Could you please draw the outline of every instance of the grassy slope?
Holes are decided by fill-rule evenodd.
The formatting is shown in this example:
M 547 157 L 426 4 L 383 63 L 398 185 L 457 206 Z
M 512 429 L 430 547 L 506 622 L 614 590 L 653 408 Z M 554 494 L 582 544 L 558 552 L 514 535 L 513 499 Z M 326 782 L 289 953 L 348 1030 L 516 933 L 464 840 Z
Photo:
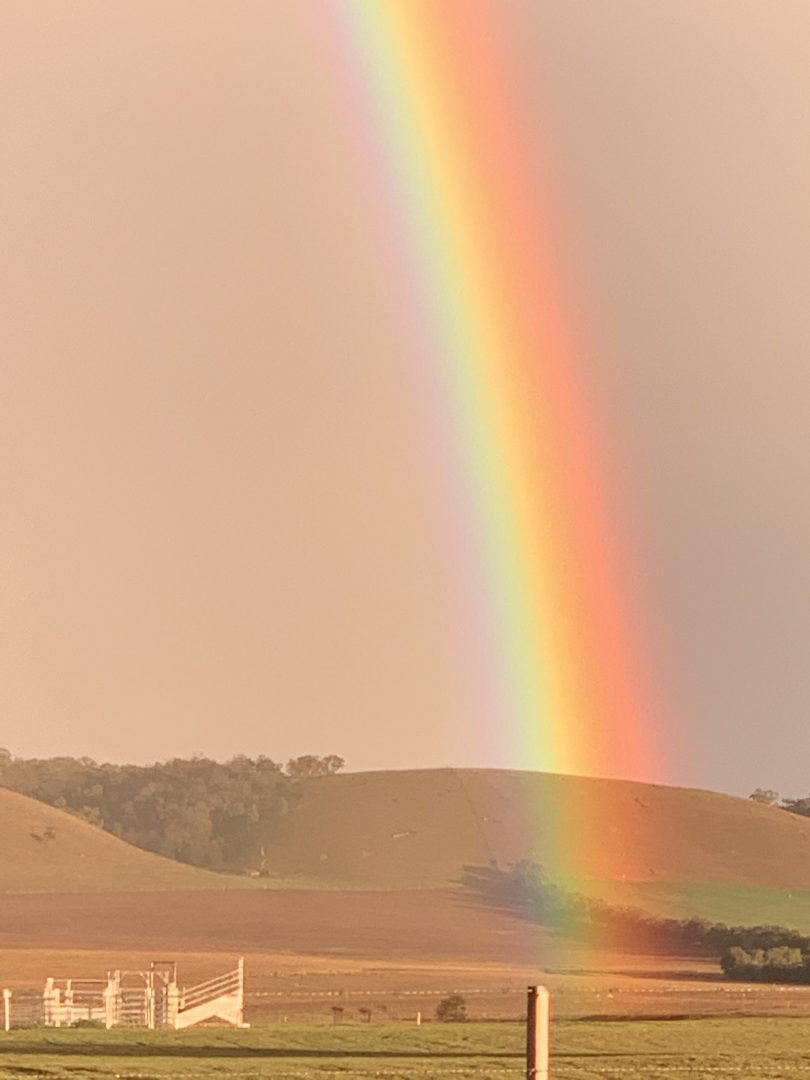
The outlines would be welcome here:
M 810 935 L 810 890 L 777 889 L 742 885 L 695 882 L 651 883 L 610 883 L 589 881 L 582 883 L 582 891 L 619 906 L 638 908 L 654 915 L 678 918 L 702 917 L 713 922 L 750 926 L 762 924 L 789 926 Z
M 247 879 L 230 879 L 142 851 L 66 813 L 13 792 L 0 789 L 0 892 L 79 892 L 196 889 L 219 889 L 224 885 L 247 884 Z
M 507 868 L 522 858 L 536 859 L 554 876 L 604 881 L 662 883 L 683 881 L 777 888 L 810 889 L 810 820 L 747 800 L 704 791 L 635 783 L 522 772 L 445 769 L 348 774 L 307 781 L 302 785 L 300 802 L 267 840 L 268 863 L 282 875 L 385 888 L 441 885 L 457 881 L 464 866 Z
M 268 863 L 286 879 L 320 883 L 324 887 L 382 888 L 427 887 L 457 882 L 465 866 L 507 868 L 523 857 L 534 859 L 572 888 L 663 915 L 685 917 L 697 914 L 722 922 L 780 922 L 810 930 L 810 821 L 748 800 L 692 789 L 522 772 L 446 769 L 348 774 L 303 782 L 299 803 L 267 843 Z
M 227 888 L 260 885 L 391 890 L 438 887 L 458 883 L 464 867 L 507 868 L 521 858 L 533 858 L 574 888 L 662 914 L 698 915 L 729 922 L 781 922 L 810 930 L 810 821 L 742 799 L 707 792 L 633 783 L 505 771 L 447 769 L 349 774 L 302 782 L 291 812 L 267 837 L 267 860 L 276 875 L 260 882 L 208 873 L 142 852 L 68 815 L 11 792 L 0 791 L 0 892 L 124 891 Z

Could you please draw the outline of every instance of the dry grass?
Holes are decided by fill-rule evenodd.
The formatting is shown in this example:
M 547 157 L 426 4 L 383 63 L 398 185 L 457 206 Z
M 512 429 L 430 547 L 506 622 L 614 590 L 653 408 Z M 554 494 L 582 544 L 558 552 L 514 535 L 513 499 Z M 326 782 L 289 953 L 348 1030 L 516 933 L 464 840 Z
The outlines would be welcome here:
M 94 977 L 113 967 L 143 967 L 153 958 L 176 958 L 188 983 L 228 968 L 237 954 L 248 957 L 249 1012 L 256 1021 L 325 1020 L 336 1002 L 355 1018 L 365 1006 L 380 1020 L 432 1015 L 440 996 L 461 991 L 475 1018 L 510 1019 L 521 1014 L 526 983 L 544 981 L 552 988 L 558 1018 L 746 1015 L 803 1016 L 810 1013 L 808 989 L 723 985 L 713 962 L 590 953 L 459 887 L 397 889 L 398 875 L 420 882 L 455 871 L 462 862 L 507 860 L 529 850 L 528 822 L 536 822 L 538 836 L 555 799 L 572 799 L 584 830 L 598 801 L 611 807 L 607 828 L 626 828 L 628 858 L 650 860 L 660 878 L 631 885 L 614 879 L 611 890 L 643 892 L 657 909 L 671 910 L 695 897 L 714 914 L 745 910 L 743 921 L 787 921 L 799 894 L 745 885 L 743 863 L 772 884 L 796 871 L 790 861 L 810 836 L 810 823 L 743 800 L 649 786 L 505 773 L 443 771 L 337 777 L 313 783 L 286 823 L 273 857 L 284 873 L 311 873 L 316 859 L 323 889 L 262 888 L 263 882 L 220 878 L 140 852 L 67 816 L 10 793 L 0 792 L 0 842 L 6 842 L 0 884 L 33 874 L 42 887 L 68 881 L 63 892 L 0 893 L 0 985 L 40 985 L 46 977 Z M 716 848 L 714 884 L 666 881 L 666 874 L 707 872 Z M 355 874 L 353 890 L 336 888 L 339 879 Z M 50 827 L 58 833 L 54 841 L 32 838 Z M 250 888 L 199 888 L 209 882 Z M 383 887 L 368 887 L 375 876 Z
M 391 1080 L 435 1080 L 451 1077 L 487 1080 L 523 1076 L 523 1030 L 519 1024 L 413 1025 L 372 1024 L 339 1026 L 285 1024 L 239 1032 L 210 1030 L 182 1033 L 103 1032 L 99 1031 L 23 1032 L 0 1038 L 0 1077 L 46 1076 L 58 1080 L 74 1077 L 200 1080 L 226 1075 L 247 1080 L 278 1078 L 305 1080 L 330 1077 Z M 613 1080 L 670 1080 L 687 1077 L 697 1080 L 796 1080 L 809 1074 L 810 1050 L 808 1024 L 799 1020 L 744 1020 L 616 1023 L 562 1022 L 555 1024 L 552 1061 L 554 1080 L 587 1080 L 597 1077 Z
M 0 892 L 86 892 L 112 890 L 214 889 L 226 885 L 230 887 L 247 883 L 248 879 L 229 879 L 140 850 L 69 814 L 0 787 Z
M 417 890 L 398 892 L 264 891 L 0 896 L 0 985 L 39 986 L 46 977 L 101 977 L 110 967 L 142 968 L 155 958 L 176 958 L 188 984 L 230 968 L 235 956 L 246 954 L 250 1013 L 256 1019 L 315 1019 L 329 1017 L 332 1004 L 341 1003 L 353 1017 L 363 1005 L 371 1007 L 375 1016 L 393 1018 L 432 1015 L 440 997 L 457 990 L 467 997 L 473 1017 L 510 1018 L 520 1016 L 526 984 L 542 980 L 552 988 L 557 1016 L 698 1016 L 736 1014 L 803 1015 L 810 1013 L 810 988 L 724 984 L 714 961 L 593 952 L 554 937 L 505 912 L 492 911 L 455 890 Z
M 348 774 L 306 781 L 292 811 L 267 840 L 267 863 L 286 879 L 300 875 L 308 881 L 384 889 L 441 886 L 458 882 L 463 867 L 507 867 L 524 858 L 536 858 L 552 876 L 578 874 L 582 880 L 680 885 L 690 883 L 781 889 L 810 889 L 810 820 L 744 799 L 703 791 L 630 782 L 501 770 L 445 769 Z
M 507 868 L 522 858 L 532 858 L 576 889 L 657 913 L 686 917 L 695 914 L 727 922 L 779 922 L 810 929 L 810 821 L 753 802 L 706 792 L 624 782 L 505 771 L 449 769 L 342 775 L 301 782 L 290 813 L 272 829 L 265 845 L 274 876 L 264 880 L 214 874 L 144 853 L 60 811 L 0 788 L 0 892 L 123 892 L 169 890 L 286 890 L 296 882 L 301 890 L 396 892 L 395 907 L 406 890 L 457 887 L 466 868 Z M 586 839 L 573 846 L 562 841 L 572 836 Z

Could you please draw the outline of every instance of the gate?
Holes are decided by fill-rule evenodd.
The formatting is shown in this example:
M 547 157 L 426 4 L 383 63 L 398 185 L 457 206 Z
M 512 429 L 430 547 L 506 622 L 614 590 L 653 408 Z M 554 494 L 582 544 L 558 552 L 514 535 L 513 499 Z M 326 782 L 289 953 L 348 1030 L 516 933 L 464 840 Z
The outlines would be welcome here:
M 7 1031 L 12 1028 L 35 1026 L 62 1027 L 84 1022 L 103 1023 L 106 1027 L 183 1028 L 209 1020 L 218 1020 L 239 1027 L 247 1026 L 244 1022 L 244 962 L 241 958 L 234 970 L 182 990 L 178 987 L 176 963 L 164 961 L 153 962 L 149 970 L 118 970 L 109 973 L 106 980 L 47 980 L 43 991 L 15 989 L 4 989 L 2 995 L 2 1026 Z

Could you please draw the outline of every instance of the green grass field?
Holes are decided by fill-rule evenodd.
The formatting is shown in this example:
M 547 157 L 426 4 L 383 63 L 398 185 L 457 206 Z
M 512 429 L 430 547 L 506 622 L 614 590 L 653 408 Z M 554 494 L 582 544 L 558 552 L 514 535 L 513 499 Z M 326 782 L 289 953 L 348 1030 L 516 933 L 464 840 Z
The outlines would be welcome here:
M 572 891 L 592 895 L 619 906 L 634 907 L 653 915 L 676 918 L 702 917 L 712 922 L 751 926 L 762 924 L 786 926 L 810 933 L 810 890 L 784 889 L 720 883 L 683 882 L 655 882 L 647 883 L 613 882 L 573 879 L 562 883 Z
M 523 1076 L 523 1028 L 518 1023 L 449 1025 L 287 1025 L 259 1027 L 246 1031 L 211 1029 L 182 1033 L 87 1030 L 34 1030 L 0 1034 L 0 1077 L 83 1078 L 133 1080 L 202 1080 L 224 1075 L 242 1080 L 265 1078 L 308 1080 L 328 1077 L 389 1080 L 435 1080 L 446 1077 L 489 1079 Z M 559 1022 L 554 1026 L 553 1080 L 585 1080 L 602 1077 L 618 1080 L 669 1080 L 676 1078 L 753 1078 L 757 1080 L 793 1080 L 810 1076 L 810 1020 L 757 1018 L 716 1020 L 601 1022 Z

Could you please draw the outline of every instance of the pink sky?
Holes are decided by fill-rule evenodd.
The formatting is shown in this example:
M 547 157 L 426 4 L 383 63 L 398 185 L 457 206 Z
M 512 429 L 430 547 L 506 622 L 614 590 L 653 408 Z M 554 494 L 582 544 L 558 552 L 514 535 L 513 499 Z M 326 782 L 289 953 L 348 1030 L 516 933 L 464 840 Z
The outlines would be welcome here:
M 354 768 L 454 764 L 516 764 L 508 734 L 492 732 L 469 700 L 471 663 L 448 581 L 449 543 L 441 524 L 419 399 L 349 140 L 313 27 L 317 1 L 83 0 L 68 4 L 7 0 L 0 8 L 5 163 L 2 170 L 0 471 L 3 596 L 0 630 L 0 742 L 19 754 L 71 753 L 137 761 L 186 753 L 341 753 Z M 506 0 L 494 4 L 513 41 L 516 83 L 556 159 L 577 246 L 560 255 L 601 346 L 590 360 L 591 386 L 617 439 L 617 468 L 645 562 L 640 569 L 666 689 L 682 722 L 670 741 L 673 780 L 744 790 L 756 785 L 805 790 L 810 600 L 807 430 L 810 416 L 809 185 L 810 10 L 804 0 L 746 6 L 735 0 L 618 0 L 614 3 Z

